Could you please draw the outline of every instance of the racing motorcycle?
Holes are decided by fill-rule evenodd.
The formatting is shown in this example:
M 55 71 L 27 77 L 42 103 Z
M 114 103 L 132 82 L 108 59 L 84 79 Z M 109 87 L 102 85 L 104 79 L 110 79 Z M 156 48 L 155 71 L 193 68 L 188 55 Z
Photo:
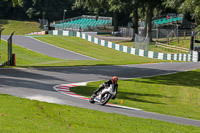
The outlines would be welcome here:
M 114 89 L 114 85 L 112 84 L 109 86 L 105 86 L 105 88 L 101 91 L 97 93 L 97 95 L 94 94 L 90 97 L 89 102 L 92 103 L 98 102 L 100 105 L 105 105 L 109 100 L 114 98 L 116 94 L 116 90 Z

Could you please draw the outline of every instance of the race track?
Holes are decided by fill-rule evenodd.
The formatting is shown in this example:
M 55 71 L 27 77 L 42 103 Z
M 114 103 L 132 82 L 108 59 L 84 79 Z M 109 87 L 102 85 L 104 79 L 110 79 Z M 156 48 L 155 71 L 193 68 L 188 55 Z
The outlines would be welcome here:
M 54 90 L 53 86 L 61 84 L 65 84 L 83 82 L 102 80 L 106 80 L 110 78 L 115 75 L 119 77 L 119 79 L 124 79 L 150 76 L 167 74 L 185 71 L 191 70 L 195 69 L 200 68 L 200 63 L 188 62 L 184 62 L 180 63 L 168 63 L 150 64 L 130 65 L 108 66 L 93 66 L 71 67 L 64 67 L 32 68 L 0 68 L 0 93 L 9 94 L 14 96 L 27 98 L 56 103 L 61 104 L 81 107 L 96 110 L 107 112 L 120 114 L 135 117 L 147 118 L 154 119 L 176 123 L 180 124 L 191 125 L 200 127 L 200 121 L 193 120 L 153 113 L 135 109 L 127 109 L 108 105 L 104 106 L 100 106 L 96 104 L 91 104 L 86 100 L 80 99 L 62 94 Z M 95 59 L 66 50 L 56 47 L 50 44 L 45 43 L 29 37 L 21 36 L 14 36 L 13 43 L 32 50 L 49 56 L 63 59 L 78 60 L 95 60 Z M 9 36 L 1 36 L 6 40 Z
M 92 66 L 74 67 L 52 68 L 34 68 L 4 69 L 0 69 L 0 93 L 10 94 L 15 96 L 41 100 L 46 101 L 62 104 L 81 107 L 91 109 L 107 112 L 116 113 L 135 117 L 148 118 L 171 122 L 180 124 L 191 125 L 200 127 L 200 121 L 193 120 L 164 115 L 142 111 L 143 110 L 125 109 L 118 107 L 109 106 L 109 105 L 104 106 L 94 105 L 89 103 L 88 101 L 69 96 L 64 95 L 55 91 L 53 88 L 53 86 L 60 84 L 74 83 L 81 82 L 101 80 L 107 79 L 116 74 L 120 79 L 125 78 L 132 78 L 148 76 L 164 74 L 178 72 L 195 69 L 200 67 L 200 63 L 187 62 L 189 63 L 170 63 L 150 64 L 132 65 L 110 66 Z
M 13 43 L 20 46 L 31 50 L 48 56 L 62 59 L 73 60 L 98 60 L 93 58 L 87 56 L 76 53 L 65 49 L 60 48 L 55 46 L 38 40 L 31 37 L 23 36 L 13 36 Z M 10 37 L 7 35 L 2 35 L 2 39 L 6 41 Z

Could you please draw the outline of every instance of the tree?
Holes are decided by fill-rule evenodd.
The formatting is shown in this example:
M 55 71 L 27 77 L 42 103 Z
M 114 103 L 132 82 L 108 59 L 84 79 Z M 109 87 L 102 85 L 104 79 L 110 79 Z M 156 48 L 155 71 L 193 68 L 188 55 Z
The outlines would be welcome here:
M 133 42 L 135 38 L 135 34 L 138 34 L 138 28 L 139 24 L 138 26 L 139 17 L 138 10 L 141 5 L 140 4 L 139 0 L 130 0 L 132 1 L 127 1 L 126 3 L 125 10 L 126 13 L 128 8 L 130 11 L 129 13 L 131 14 L 129 15 L 132 21 L 133 25 L 133 33 L 132 40 Z
M 20 8 L 21 2 L 23 0 L 2 0 L 0 3 L 0 16 L 4 18 L 10 18 L 15 19 L 19 16 L 21 15 L 19 14 L 23 14 L 20 9 L 21 7 Z
M 70 15 L 73 16 L 73 14 L 71 10 L 71 7 L 74 1 L 75 0 L 56 0 L 58 1 L 50 0 L 22 0 L 21 4 L 28 17 L 32 19 L 36 19 L 40 18 L 47 19 L 51 21 L 59 19 L 61 20 L 63 18 L 63 14 L 64 10 L 67 10 L 67 15 Z M 69 17 L 71 16 L 67 16 Z
M 90 11 L 91 11 L 98 16 L 99 14 L 100 16 L 100 11 L 104 13 L 112 12 L 113 16 L 114 31 L 118 31 L 118 13 L 120 13 L 123 9 L 125 5 L 124 1 L 122 0 L 76 0 L 74 4 L 73 8 L 86 8 Z
M 145 26 L 146 32 L 146 37 L 149 37 L 150 39 L 151 42 L 152 40 L 152 34 L 151 36 L 152 29 L 152 25 L 153 11 L 156 7 L 161 6 L 162 6 L 163 0 L 144 0 L 144 2 L 146 6 L 146 28 Z
M 170 7 L 175 9 L 180 13 L 187 14 L 188 12 L 199 26 L 200 24 L 200 1 L 198 0 L 175 0 L 177 1 L 171 0 L 167 0 L 163 3 L 168 7 Z
M 113 13 L 113 17 L 114 21 L 113 19 L 114 23 L 114 31 L 118 31 L 118 13 L 122 12 L 122 10 L 123 10 L 125 6 L 125 2 L 121 0 L 107 0 L 108 2 L 109 7 L 109 11 Z

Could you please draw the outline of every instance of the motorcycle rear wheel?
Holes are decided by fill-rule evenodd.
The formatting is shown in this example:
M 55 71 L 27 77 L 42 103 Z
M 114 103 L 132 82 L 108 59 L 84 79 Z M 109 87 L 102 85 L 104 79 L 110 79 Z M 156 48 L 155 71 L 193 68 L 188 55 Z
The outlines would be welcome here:
M 100 105 L 102 105 L 102 106 L 106 104 L 110 99 L 112 95 L 110 93 L 106 92 L 107 93 L 102 94 L 102 99 L 101 97 Z

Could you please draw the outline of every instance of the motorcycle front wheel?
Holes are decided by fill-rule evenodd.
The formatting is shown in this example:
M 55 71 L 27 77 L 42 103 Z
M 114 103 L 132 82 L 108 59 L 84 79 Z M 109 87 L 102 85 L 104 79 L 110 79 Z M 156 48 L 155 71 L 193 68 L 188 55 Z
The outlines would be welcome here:
M 91 103 L 95 103 L 94 99 L 95 97 L 94 93 L 90 98 L 89 101 Z
M 110 100 L 111 96 L 111 94 L 107 92 L 107 93 L 102 94 L 102 99 L 101 97 L 100 105 L 104 105 Z

